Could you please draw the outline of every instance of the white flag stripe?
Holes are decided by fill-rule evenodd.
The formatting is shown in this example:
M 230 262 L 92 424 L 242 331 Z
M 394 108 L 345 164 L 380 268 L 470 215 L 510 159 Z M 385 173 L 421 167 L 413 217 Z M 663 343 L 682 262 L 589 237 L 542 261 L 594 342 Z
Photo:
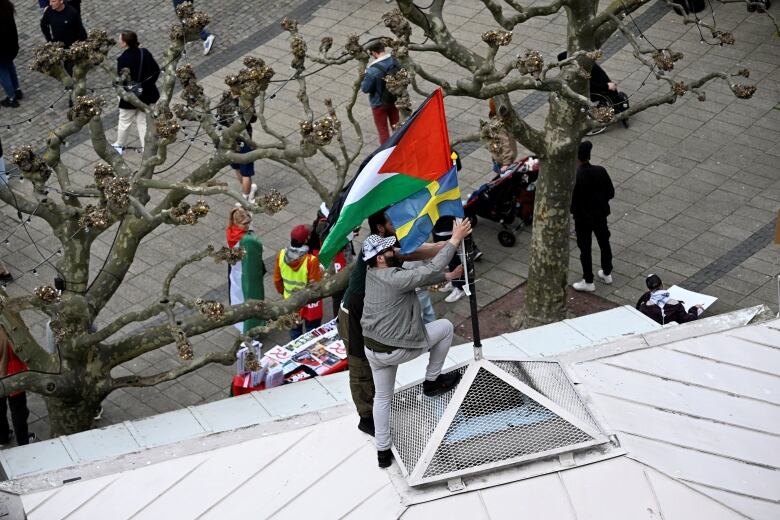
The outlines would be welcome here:
M 359 200 L 381 183 L 398 174 L 396 173 L 377 174 L 378 170 L 392 153 L 395 147 L 391 147 L 377 153 L 361 171 L 358 175 L 358 177 L 348 193 L 343 206 L 345 207 Z

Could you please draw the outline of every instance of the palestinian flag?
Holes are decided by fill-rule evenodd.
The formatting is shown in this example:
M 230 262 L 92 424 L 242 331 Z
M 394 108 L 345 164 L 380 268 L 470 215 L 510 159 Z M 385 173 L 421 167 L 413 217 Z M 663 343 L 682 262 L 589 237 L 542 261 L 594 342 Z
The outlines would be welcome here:
M 329 214 L 327 235 L 319 254 L 320 262 L 327 267 L 336 253 L 347 244 L 348 236 L 353 229 L 359 227 L 368 216 L 408 197 L 424 188 L 447 172 L 452 166 L 451 153 L 441 90 L 437 89 L 386 142 L 363 161 L 357 173 L 341 193 Z

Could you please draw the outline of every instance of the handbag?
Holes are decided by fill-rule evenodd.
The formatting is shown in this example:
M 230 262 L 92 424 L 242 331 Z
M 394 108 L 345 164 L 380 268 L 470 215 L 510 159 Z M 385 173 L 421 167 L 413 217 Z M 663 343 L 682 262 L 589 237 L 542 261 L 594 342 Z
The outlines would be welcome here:
M 143 82 L 139 81 L 128 86 L 126 89 L 129 92 L 140 98 L 143 93 Z M 143 69 L 144 50 L 143 48 L 139 48 L 141 55 L 138 77 L 140 81 Z

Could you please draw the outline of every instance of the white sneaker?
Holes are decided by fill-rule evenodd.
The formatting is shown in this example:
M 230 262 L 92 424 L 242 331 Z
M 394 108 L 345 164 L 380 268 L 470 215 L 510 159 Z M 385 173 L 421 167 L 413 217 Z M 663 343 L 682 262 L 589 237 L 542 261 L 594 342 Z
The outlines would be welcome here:
M 440 287 L 439 292 L 449 292 L 453 290 L 453 286 L 451 282 L 449 280 L 447 283 Z
M 588 283 L 583 279 L 582 281 L 576 282 L 572 284 L 573 289 L 577 291 L 588 292 L 595 292 L 596 288 L 594 283 Z
M 213 34 L 208 36 L 206 40 L 204 40 L 203 45 L 204 50 L 203 53 L 204 56 L 209 54 L 215 40 L 215 36 Z
M 452 303 L 457 301 L 463 297 L 465 296 L 465 292 L 462 290 L 458 288 L 453 288 L 452 292 L 445 298 L 445 302 Z
M 608 274 L 604 274 L 603 270 L 600 269 L 597 274 L 600 279 L 606 284 L 611 284 L 613 283 L 613 279 L 611 274 L 607 275 Z
M 121 146 L 117 143 L 113 143 L 111 146 L 114 148 L 119 155 L 123 155 L 123 147 Z
M 258 189 L 258 188 L 257 184 L 253 183 L 252 182 L 248 198 L 248 199 L 254 203 L 255 195 Z

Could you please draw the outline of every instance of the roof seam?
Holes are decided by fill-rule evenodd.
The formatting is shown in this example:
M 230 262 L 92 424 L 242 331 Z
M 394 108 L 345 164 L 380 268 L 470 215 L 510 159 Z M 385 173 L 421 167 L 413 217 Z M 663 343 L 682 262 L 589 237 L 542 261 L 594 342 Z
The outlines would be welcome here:
M 235 486 L 230 492 L 226 493 L 218 500 L 198 515 L 198 518 L 202 518 L 207 513 L 234 493 L 248 482 L 294 447 L 300 445 L 300 442 L 304 440 L 307 436 L 313 433 L 314 429 L 312 428 L 302 436 L 294 442 L 289 444 L 285 449 L 280 451 L 276 456 L 269 460 L 260 468 Z
M 366 448 L 365 443 L 349 453 L 326 471 L 314 479 L 306 488 L 308 490 L 313 485 L 320 481 L 325 476 L 339 468 L 342 464 L 353 456 L 358 452 Z M 272 518 L 279 513 L 290 504 L 302 496 L 298 495 L 291 498 L 282 504 L 265 517 L 268 518 Z
M 746 399 L 774 406 L 780 406 L 779 404 L 750 396 L 739 394 L 716 388 L 690 381 L 685 381 L 678 379 L 659 375 L 654 373 L 633 368 L 626 367 L 605 362 L 603 364 L 612 367 L 653 377 L 664 380 L 671 381 L 686 385 L 705 389 L 739 398 Z
M 728 489 L 717 486 L 680 477 L 677 480 L 690 484 L 698 485 L 704 487 L 735 495 L 773 504 L 780 504 L 780 500 L 775 500 L 736 491 L 732 489 Z
M 149 501 L 139 509 L 135 511 L 132 515 L 127 518 L 130 520 L 135 517 L 144 510 L 177 485 L 193 472 L 197 470 L 201 466 L 211 459 L 204 455 L 204 459 L 191 468 L 165 488 L 158 493 L 153 499 Z
M 748 465 L 775 471 L 780 469 L 776 466 L 754 462 L 733 456 L 695 447 L 658 438 L 633 432 L 622 430 L 618 430 L 627 435 L 632 436 L 685 449 L 696 452 L 719 457 Z
M 777 373 L 757 369 L 746 365 L 742 365 L 735 363 L 704 355 L 696 353 L 689 352 L 675 348 L 667 348 L 667 350 L 673 351 L 685 355 L 698 358 L 733 367 L 743 369 L 778 378 L 780 377 Z
M 714 423 L 741 429 L 748 431 L 770 435 L 776 437 L 780 437 L 780 434 L 746 426 L 739 424 L 703 416 L 697 415 L 677 409 L 651 405 L 647 403 L 640 401 L 613 394 L 606 393 L 595 390 L 591 390 L 592 394 L 598 395 L 623 401 L 638 405 L 656 409 L 663 412 L 678 415 L 682 415 L 696 419 L 707 421 Z
M 655 487 L 652 482 L 647 473 L 647 468 L 643 466 L 642 472 L 646 482 L 650 490 L 659 514 L 662 520 L 666 519 L 665 518 L 661 504 L 656 491 Z
M 728 337 L 741 340 L 749 342 L 758 345 L 763 346 L 777 350 L 780 350 L 780 346 L 767 343 L 753 339 L 747 338 L 741 336 L 737 336 L 732 334 L 723 334 Z M 765 327 L 770 328 L 774 330 L 778 330 L 771 327 Z
M 574 520 L 578 520 L 578 516 L 577 514 L 575 505 L 563 478 L 561 471 L 558 471 L 555 473 L 566 497 L 568 506 Z
M 709 495 L 694 487 L 692 484 L 700 485 L 698 483 L 690 482 L 684 479 L 676 477 L 658 468 L 651 465 L 644 461 L 634 457 L 629 454 L 627 457 L 646 468 L 648 468 L 673 481 L 678 482 L 691 491 L 706 498 L 739 515 L 750 520 L 753 520 L 745 514 L 740 511 L 716 498 Z

